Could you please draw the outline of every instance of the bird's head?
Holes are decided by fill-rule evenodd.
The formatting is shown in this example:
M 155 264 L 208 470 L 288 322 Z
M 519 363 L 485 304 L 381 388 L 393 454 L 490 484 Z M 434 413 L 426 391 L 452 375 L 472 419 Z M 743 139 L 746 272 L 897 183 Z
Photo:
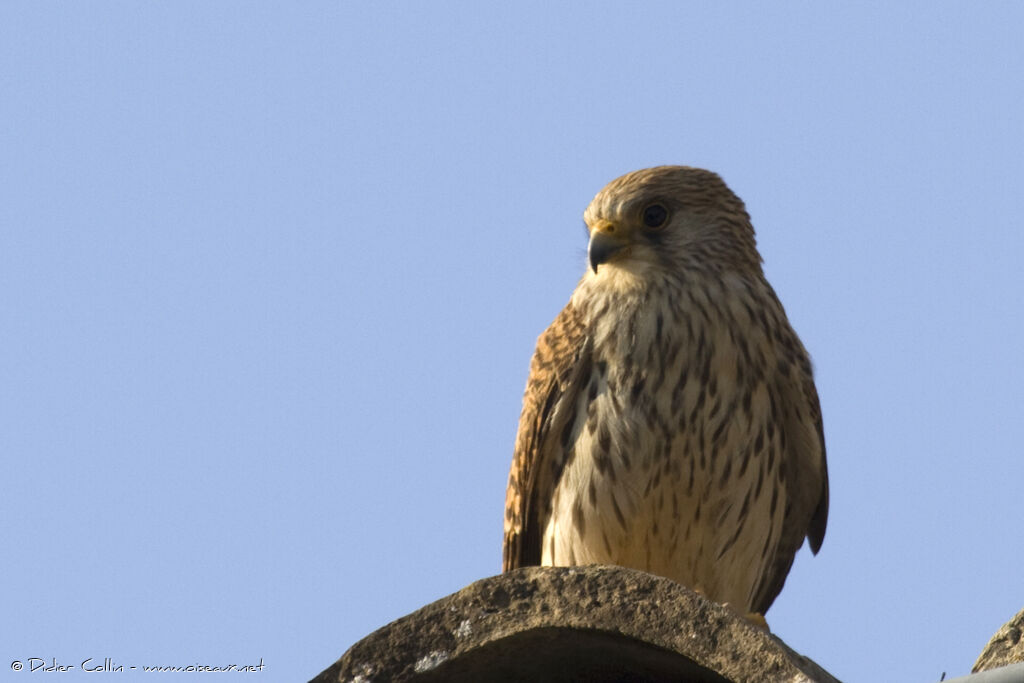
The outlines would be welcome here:
M 589 233 L 588 259 L 590 270 L 588 277 L 623 277 L 644 279 L 647 274 L 692 270 L 713 271 L 760 269 L 760 257 L 757 251 L 753 229 L 743 203 L 716 174 L 702 169 L 680 166 L 662 166 L 632 172 L 612 181 L 599 192 L 584 212 L 584 220 Z

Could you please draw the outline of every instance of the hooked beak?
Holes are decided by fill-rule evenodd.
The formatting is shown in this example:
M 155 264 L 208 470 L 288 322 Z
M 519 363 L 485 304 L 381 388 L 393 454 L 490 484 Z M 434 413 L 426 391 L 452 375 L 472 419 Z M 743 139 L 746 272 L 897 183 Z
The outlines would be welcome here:
M 599 265 L 606 263 L 630 244 L 621 230 L 611 223 L 606 223 L 595 227 L 592 232 L 588 248 L 588 255 L 589 263 L 594 273 L 597 273 Z

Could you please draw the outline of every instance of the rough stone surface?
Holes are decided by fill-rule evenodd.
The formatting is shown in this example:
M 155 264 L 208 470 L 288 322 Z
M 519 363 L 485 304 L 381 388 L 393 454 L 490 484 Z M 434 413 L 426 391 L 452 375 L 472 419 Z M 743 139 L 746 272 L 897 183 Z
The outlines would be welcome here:
M 782 641 L 717 604 L 668 579 L 611 565 L 569 568 L 530 567 L 475 582 L 464 589 L 385 626 L 352 646 L 338 661 L 315 678 L 313 683 L 391 681 L 608 681 L 805 682 L 837 683 L 835 679 L 813 662 L 789 649 Z
M 975 663 L 972 672 L 979 672 L 1012 664 L 1024 662 L 1024 617 L 1024 608 L 1008 622 L 1001 627 L 990 640 Z

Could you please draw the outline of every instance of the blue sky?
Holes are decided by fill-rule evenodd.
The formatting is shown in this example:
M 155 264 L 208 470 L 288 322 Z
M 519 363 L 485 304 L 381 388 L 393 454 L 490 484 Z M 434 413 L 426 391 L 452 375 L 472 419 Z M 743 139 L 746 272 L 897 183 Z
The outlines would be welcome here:
M 604 183 L 629 170 L 667 162 L 718 171 L 749 206 L 770 280 L 814 359 L 824 415 L 832 491 L 828 536 L 817 558 L 804 549 L 768 618 L 776 634 L 844 680 L 932 681 L 966 673 L 989 637 L 1023 605 L 1020 484 L 1024 479 L 1024 298 L 1019 280 L 1024 253 L 1024 8 L 1011 2 L 866 4 L 531 3 L 486 7 L 479 3 L 7 3 L 0 6 L 0 443 L 6 482 L 0 504 L 4 573 L 0 671 L 16 681 L 8 662 L 37 657 L 67 665 L 107 656 L 126 666 L 265 663 L 271 680 L 308 679 L 377 627 L 500 569 L 503 495 L 533 341 L 566 301 L 585 264 L 581 211 Z

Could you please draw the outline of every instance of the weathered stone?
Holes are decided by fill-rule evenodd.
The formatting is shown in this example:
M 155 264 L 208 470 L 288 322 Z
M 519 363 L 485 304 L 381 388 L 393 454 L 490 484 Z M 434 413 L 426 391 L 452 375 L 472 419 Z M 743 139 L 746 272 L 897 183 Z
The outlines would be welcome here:
M 341 659 L 314 679 L 314 683 L 390 681 L 631 681 L 783 682 L 811 681 L 837 683 L 834 678 L 810 660 L 792 651 L 779 639 L 746 621 L 727 609 L 670 580 L 639 571 L 611 566 L 591 566 L 569 568 L 529 567 L 476 582 L 374 632 L 351 647 Z
M 1011 664 L 1024 662 L 1024 640 L 1022 636 L 1024 632 L 1024 608 L 1009 621 L 1000 628 L 989 641 L 975 663 L 972 672 L 978 672 L 993 669 Z

